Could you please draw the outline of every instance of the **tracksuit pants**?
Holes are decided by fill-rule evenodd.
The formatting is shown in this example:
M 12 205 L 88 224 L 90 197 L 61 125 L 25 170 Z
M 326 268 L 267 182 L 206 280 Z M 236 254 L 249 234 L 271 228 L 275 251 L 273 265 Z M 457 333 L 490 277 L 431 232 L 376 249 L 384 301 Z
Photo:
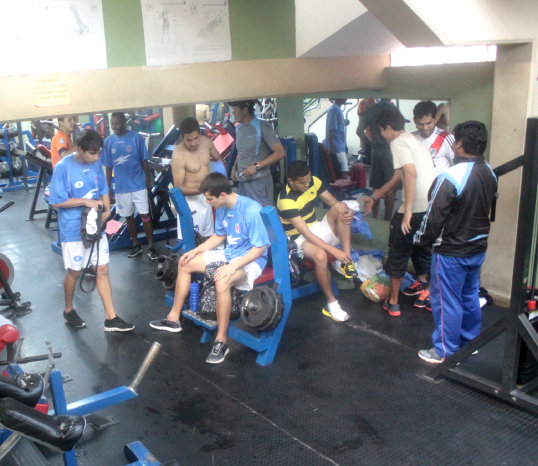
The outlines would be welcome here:
M 440 356 L 446 358 L 453 354 L 461 347 L 479 335 L 481 327 L 481 311 L 478 294 L 479 286 L 480 269 L 485 257 L 485 252 L 473 256 L 461 258 L 438 254 L 434 252 L 431 265 L 430 298 L 435 327 L 432 338 L 435 349 Z

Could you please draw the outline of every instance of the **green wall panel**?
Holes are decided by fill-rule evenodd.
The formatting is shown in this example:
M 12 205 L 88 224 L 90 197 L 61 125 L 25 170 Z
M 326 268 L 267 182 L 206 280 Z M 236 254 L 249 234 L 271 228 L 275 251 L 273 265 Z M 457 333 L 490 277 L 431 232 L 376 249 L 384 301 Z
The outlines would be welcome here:
M 233 60 L 245 60 L 295 57 L 295 8 L 293 0 L 230 0 L 229 5 L 230 30 Z M 145 54 L 142 16 L 140 0 L 102 0 L 107 52 L 107 67 L 145 66 Z
M 145 53 L 143 27 L 140 0 L 102 0 L 105 33 L 107 53 L 107 67 L 145 66 Z
M 295 9 L 294 0 L 230 0 L 229 4 L 230 26 L 232 45 L 232 60 L 268 59 L 275 58 L 286 58 L 295 57 Z

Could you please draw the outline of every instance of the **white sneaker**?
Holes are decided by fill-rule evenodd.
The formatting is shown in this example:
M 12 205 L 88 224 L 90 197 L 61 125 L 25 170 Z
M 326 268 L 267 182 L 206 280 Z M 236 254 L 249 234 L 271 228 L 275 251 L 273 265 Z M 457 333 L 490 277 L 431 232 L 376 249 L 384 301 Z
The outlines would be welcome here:
M 341 309 L 342 308 L 338 305 L 338 306 L 333 308 L 330 312 L 328 306 L 327 306 L 322 309 L 322 313 L 327 316 L 338 322 L 343 322 L 349 320 L 350 317 L 348 313 Z

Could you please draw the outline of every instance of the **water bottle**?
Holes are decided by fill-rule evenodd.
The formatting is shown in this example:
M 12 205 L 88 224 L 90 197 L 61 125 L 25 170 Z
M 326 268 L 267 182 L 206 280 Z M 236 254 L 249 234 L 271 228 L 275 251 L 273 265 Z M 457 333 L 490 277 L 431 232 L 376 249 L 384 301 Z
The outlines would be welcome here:
M 198 283 L 194 282 L 190 284 L 190 297 L 189 301 L 190 309 L 193 313 L 198 311 L 199 303 L 199 287 Z

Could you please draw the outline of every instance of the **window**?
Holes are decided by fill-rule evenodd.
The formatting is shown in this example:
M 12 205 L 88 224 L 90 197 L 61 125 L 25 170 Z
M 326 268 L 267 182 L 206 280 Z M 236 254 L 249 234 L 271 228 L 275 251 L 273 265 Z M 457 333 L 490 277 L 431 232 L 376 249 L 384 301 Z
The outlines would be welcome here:
M 453 63 L 483 62 L 496 60 L 497 46 L 493 45 L 475 45 L 473 46 L 430 47 L 425 47 L 407 48 L 403 47 L 391 53 L 391 66 L 416 66 Z

